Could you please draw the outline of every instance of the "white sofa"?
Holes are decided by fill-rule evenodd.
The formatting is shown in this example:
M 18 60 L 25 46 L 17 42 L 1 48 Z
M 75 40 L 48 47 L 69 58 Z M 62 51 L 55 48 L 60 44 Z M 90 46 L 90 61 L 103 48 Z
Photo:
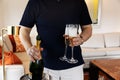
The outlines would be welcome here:
M 82 45 L 81 44 L 82 50 L 82 55 L 84 59 L 85 63 L 84 68 L 89 68 L 89 62 L 94 59 L 105 59 L 109 58 L 113 59 L 116 58 L 120 58 L 120 32 L 113 32 L 109 33 L 105 33 L 93 34 L 91 38 Z M 25 75 L 27 73 L 29 73 L 29 64 L 30 60 L 28 54 L 27 56 L 26 52 L 20 52 L 18 53 L 19 52 L 15 53 L 18 57 L 22 60 L 25 71 Z M 36 34 L 37 36 L 36 28 L 33 28 L 31 34 L 30 33 L 32 44 L 36 45 L 34 44 L 36 44 Z
M 24 69 L 23 65 L 6 65 L 5 68 L 5 77 L 6 75 L 5 80 L 20 80 L 20 77 L 24 75 Z M 0 80 L 4 80 L 3 75 L 3 68 L 4 67 L 0 66 Z
M 82 50 L 82 55 L 84 59 L 85 63 L 84 68 L 89 68 L 89 63 L 91 60 L 98 59 L 106 59 L 110 58 L 112 59 L 116 58 L 120 58 L 120 32 L 112 32 L 110 33 L 105 33 L 93 34 L 91 38 L 82 45 L 81 44 Z

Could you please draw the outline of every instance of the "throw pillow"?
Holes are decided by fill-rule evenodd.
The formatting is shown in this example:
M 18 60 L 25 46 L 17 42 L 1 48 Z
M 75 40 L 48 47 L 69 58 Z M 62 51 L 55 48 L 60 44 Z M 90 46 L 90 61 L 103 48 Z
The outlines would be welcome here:
M 25 50 L 24 46 L 23 45 L 20 40 L 19 35 L 14 35 L 14 39 L 16 44 L 16 52 L 24 52 Z
M 13 47 L 13 52 L 16 52 L 16 44 L 14 38 L 14 36 L 12 35 L 8 35 Z
M 22 62 L 15 54 L 14 55 L 12 51 L 8 51 L 10 52 L 4 52 L 4 57 L 5 65 L 18 64 L 22 64 Z M 0 65 L 2 65 L 2 58 L 0 58 Z M 0 52 L 1 55 L 3 53 L 1 52 Z
M 2 59 L 2 47 L 0 45 L 0 59 Z

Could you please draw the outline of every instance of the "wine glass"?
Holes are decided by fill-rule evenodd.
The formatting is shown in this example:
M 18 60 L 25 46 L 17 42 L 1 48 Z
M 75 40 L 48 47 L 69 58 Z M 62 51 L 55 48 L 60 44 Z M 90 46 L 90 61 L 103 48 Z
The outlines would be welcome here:
M 74 49 L 73 40 L 76 36 L 77 37 L 79 25 L 77 24 L 70 24 L 69 27 L 69 42 L 71 46 L 71 48 L 72 52 L 71 50 L 72 54 L 71 59 L 68 59 L 67 62 L 73 64 L 77 63 L 79 61 L 76 59 L 74 59 Z
M 65 51 L 64 56 L 59 58 L 59 59 L 63 61 L 67 61 L 67 56 L 66 58 L 67 51 L 67 47 L 69 44 L 68 36 L 69 34 L 69 26 L 70 25 L 66 24 L 65 33 L 64 37 L 65 39 Z

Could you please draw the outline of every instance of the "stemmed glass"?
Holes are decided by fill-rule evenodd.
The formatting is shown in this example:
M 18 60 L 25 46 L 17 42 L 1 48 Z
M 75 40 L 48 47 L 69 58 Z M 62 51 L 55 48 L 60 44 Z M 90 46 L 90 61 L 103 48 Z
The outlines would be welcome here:
M 71 46 L 71 48 L 72 52 L 71 50 L 72 54 L 71 59 L 68 59 L 67 62 L 73 64 L 77 63 L 79 61 L 76 59 L 74 59 L 74 49 L 73 40 L 76 36 L 77 37 L 79 25 L 77 24 L 69 24 L 69 42 Z
M 65 33 L 64 37 L 65 39 L 65 52 L 63 57 L 60 57 L 60 60 L 65 61 L 67 61 L 68 60 L 66 56 L 67 54 L 67 47 L 69 44 L 68 35 L 69 37 L 69 26 L 70 25 L 66 24 Z

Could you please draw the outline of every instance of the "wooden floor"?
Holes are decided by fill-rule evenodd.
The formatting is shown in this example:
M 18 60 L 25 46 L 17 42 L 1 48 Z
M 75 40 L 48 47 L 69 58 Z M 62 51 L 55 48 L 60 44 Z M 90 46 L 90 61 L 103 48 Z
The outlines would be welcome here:
M 89 67 L 88 69 L 84 69 L 84 80 L 89 80 Z
M 89 72 L 84 72 L 84 80 L 89 80 Z

